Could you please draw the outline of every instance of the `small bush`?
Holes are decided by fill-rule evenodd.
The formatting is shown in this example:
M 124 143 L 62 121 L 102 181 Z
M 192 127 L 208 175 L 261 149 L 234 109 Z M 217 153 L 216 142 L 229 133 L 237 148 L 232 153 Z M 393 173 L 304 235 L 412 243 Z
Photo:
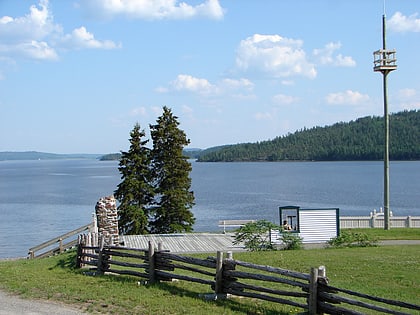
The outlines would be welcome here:
M 298 234 L 289 232 L 283 232 L 280 238 L 279 239 L 283 242 L 284 246 L 283 249 L 286 250 L 295 250 L 302 249 L 303 247 L 303 242 L 302 244 L 303 239 Z
M 359 233 L 346 230 L 340 233 L 340 235 L 329 240 L 327 243 L 329 247 L 337 248 L 354 247 L 364 247 L 377 246 L 378 241 L 376 237 L 370 236 L 364 233 Z
M 274 250 L 275 248 L 271 243 L 269 229 L 281 229 L 279 226 L 273 223 L 266 220 L 259 220 L 252 223 L 248 223 L 241 227 L 235 232 L 233 244 L 237 245 L 243 243 L 246 249 L 250 251 L 257 251 Z

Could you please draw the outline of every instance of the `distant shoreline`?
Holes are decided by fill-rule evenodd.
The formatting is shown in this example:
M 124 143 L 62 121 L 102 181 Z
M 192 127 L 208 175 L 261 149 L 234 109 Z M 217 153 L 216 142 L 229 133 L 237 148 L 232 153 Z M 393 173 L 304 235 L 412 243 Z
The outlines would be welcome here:
M 33 151 L 16 152 L 8 151 L 0 152 L 0 161 L 29 160 L 49 160 L 72 159 L 97 159 L 101 158 L 104 154 L 86 154 L 82 153 L 72 154 L 59 154 L 43 152 Z

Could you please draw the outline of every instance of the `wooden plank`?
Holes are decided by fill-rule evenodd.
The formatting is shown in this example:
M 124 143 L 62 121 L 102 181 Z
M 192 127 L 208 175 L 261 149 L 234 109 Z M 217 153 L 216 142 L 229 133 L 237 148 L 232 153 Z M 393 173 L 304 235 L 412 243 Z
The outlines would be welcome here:
M 302 303 L 300 303 L 293 301 L 276 297 L 260 294 L 256 293 L 252 293 L 241 291 L 237 291 L 232 289 L 228 289 L 227 292 L 228 293 L 238 296 L 242 296 L 246 297 L 259 299 L 277 303 L 285 304 L 306 309 L 307 309 L 307 305 Z
M 211 280 L 206 280 L 198 278 L 191 277 L 177 274 L 173 274 L 168 272 L 165 272 L 160 270 L 156 270 L 156 274 L 158 277 L 159 278 L 163 278 L 163 280 L 168 279 L 176 279 L 188 281 L 197 283 L 209 285 L 211 286 L 215 284 L 215 281 Z
M 60 241 L 61 240 L 65 239 L 80 233 L 81 232 L 88 229 L 92 224 L 91 223 L 86 225 L 85 225 L 74 230 L 54 238 L 41 244 L 36 246 L 29 249 L 29 252 L 35 252 L 52 245 Z
M 310 275 L 309 274 L 292 271 L 285 269 L 275 267 L 260 265 L 255 264 L 241 261 L 237 260 L 234 260 L 233 263 L 240 266 L 247 267 L 247 268 L 260 270 L 283 275 L 303 280 L 305 280 L 309 281 L 310 277 Z
M 361 293 L 346 289 L 339 288 L 332 286 L 328 285 L 327 288 L 336 292 L 342 292 L 351 295 L 360 297 L 387 304 L 397 306 L 408 308 L 415 310 L 420 310 L 420 305 L 413 304 L 399 301 L 382 298 L 373 296 L 366 294 Z M 324 290 L 324 286 L 319 286 L 321 287 L 323 291 Z
M 149 276 L 148 274 L 135 271 L 131 270 L 121 270 L 113 269 L 110 269 L 106 270 L 106 273 L 114 273 L 122 275 L 130 275 L 143 278 L 148 278 Z
M 289 284 L 288 285 L 300 287 L 304 289 L 308 289 L 309 285 L 309 284 L 287 279 L 276 277 L 259 274 L 254 274 L 246 272 L 235 271 L 231 270 L 228 270 L 224 271 L 224 276 L 235 278 L 249 279 L 256 280 L 267 281 L 277 283 Z
M 254 285 L 246 284 L 238 282 L 230 282 L 232 283 L 228 283 L 225 287 L 229 289 L 234 289 L 239 290 L 246 289 L 255 291 L 260 292 L 268 293 L 278 295 L 287 296 L 298 297 L 307 298 L 309 293 L 281 290 L 272 289 Z
M 169 259 L 186 263 L 197 265 L 214 269 L 216 267 L 216 263 L 213 261 L 209 260 L 205 260 L 192 257 L 184 256 L 177 255 L 169 253 L 156 253 L 157 256 Z
M 372 310 L 378 311 L 382 313 L 384 313 L 396 315 L 409 315 L 409 313 L 402 312 L 393 310 L 383 307 L 364 302 L 336 295 L 331 294 L 329 293 L 321 292 L 320 291 L 319 296 L 324 297 L 325 299 L 332 300 L 336 300 L 334 301 L 340 303 L 340 302 L 361 307 Z
M 130 267 L 143 269 L 148 268 L 149 265 L 147 264 L 139 264 L 127 262 L 122 262 L 114 260 L 108 260 L 107 263 L 109 264 L 127 267 Z

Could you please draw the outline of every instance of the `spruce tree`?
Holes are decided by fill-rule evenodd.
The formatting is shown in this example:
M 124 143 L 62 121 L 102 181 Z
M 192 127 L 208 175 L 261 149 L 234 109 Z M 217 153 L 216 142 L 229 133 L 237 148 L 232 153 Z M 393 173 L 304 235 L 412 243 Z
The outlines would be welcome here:
M 119 232 L 122 234 L 130 234 L 135 235 L 148 233 L 149 212 L 149 208 L 153 198 L 153 187 L 151 183 L 150 156 L 150 149 L 145 146 L 148 140 L 141 140 L 145 135 L 144 130 L 140 130 L 140 126 L 137 122 L 130 134 L 130 147 L 128 152 L 122 152 L 118 168 L 121 175 L 122 182 L 118 186 L 114 194 L 119 203 L 118 209 L 119 221 Z
M 178 117 L 174 116 L 169 108 L 164 106 L 162 115 L 158 117 L 156 125 L 150 125 L 151 138 L 153 142 L 152 157 L 152 166 L 155 189 L 155 198 L 154 217 L 150 223 L 152 233 L 169 233 L 192 232 L 195 220 L 190 208 L 194 205 L 194 196 L 191 190 L 191 179 L 189 175 L 192 169 L 191 165 L 183 154 L 183 148 L 191 142 L 186 137 L 185 132 L 179 129 Z

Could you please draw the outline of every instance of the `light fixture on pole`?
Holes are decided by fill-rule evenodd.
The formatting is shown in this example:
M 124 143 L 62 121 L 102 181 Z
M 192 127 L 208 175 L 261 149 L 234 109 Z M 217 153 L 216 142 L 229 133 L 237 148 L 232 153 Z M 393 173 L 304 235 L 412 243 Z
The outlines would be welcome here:
M 386 50 L 386 17 L 384 13 L 382 21 L 383 30 L 382 34 L 383 40 L 383 48 L 374 52 L 374 71 L 381 72 L 383 76 L 383 87 L 384 109 L 384 179 L 384 230 L 390 230 L 390 220 L 389 197 L 389 119 L 387 97 L 387 75 L 392 71 L 397 69 L 396 60 L 396 50 Z

